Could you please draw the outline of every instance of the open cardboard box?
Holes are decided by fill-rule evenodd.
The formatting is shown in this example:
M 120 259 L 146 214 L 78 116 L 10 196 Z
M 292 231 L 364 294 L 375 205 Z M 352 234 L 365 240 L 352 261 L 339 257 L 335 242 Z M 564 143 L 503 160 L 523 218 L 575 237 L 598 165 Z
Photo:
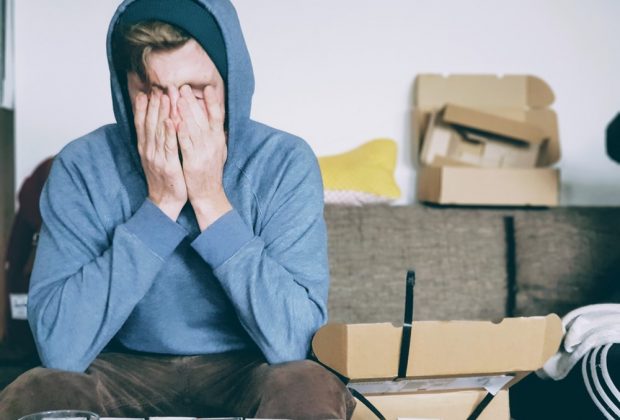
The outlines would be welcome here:
M 501 117 L 474 109 L 451 104 L 447 104 L 444 108 L 433 113 L 425 136 L 420 154 L 420 160 L 433 166 L 474 166 L 496 168 L 512 167 L 531 168 L 535 167 L 541 155 L 541 149 L 546 146 L 547 135 L 536 125 Z
M 555 206 L 559 204 L 559 170 L 550 167 L 560 159 L 560 151 L 556 113 L 548 107 L 554 102 L 554 95 L 550 87 L 542 80 L 533 76 L 515 75 L 500 77 L 489 75 L 457 75 L 447 76 L 427 74 L 416 77 L 413 118 L 413 137 L 420 164 L 418 170 L 418 197 L 420 201 L 438 204 L 503 206 Z M 474 134 L 489 133 L 514 142 L 498 142 L 497 138 L 489 140 L 484 135 L 476 137 L 478 144 L 455 138 L 442 119 L 446 113 L 446 104 L 459 111 L 449 124 L 473 129 Z M 427 140 L 434 140 L 440 144 L 425 144 Z M 438 130 L 429 130 L 430 124 Z
M 330 368 L 351 379 L 350 385 L 365 395 L 387 418 L 406 417 L 440 418 L 446 420 L 465 419 L 492 388 L 499 392 L 479 418 L 491 420 L 510 419 L 507 389 L 530 372 L 538 369 L 558 350 L 563 334 L 561 319 L 556 315 L 552 314 L 545 317 L 507 318 L 498 323 L 487 321 L 417 321 L 413 323 L 406 379 L 394 381 L 398 374 L 402 327 L 391 323 L 359 324 L 329 324 L 320 329 L 313 338 L 312 348 L 317 359 Z M 367 408 L 358 403 L 353 419 L 375 418 Z

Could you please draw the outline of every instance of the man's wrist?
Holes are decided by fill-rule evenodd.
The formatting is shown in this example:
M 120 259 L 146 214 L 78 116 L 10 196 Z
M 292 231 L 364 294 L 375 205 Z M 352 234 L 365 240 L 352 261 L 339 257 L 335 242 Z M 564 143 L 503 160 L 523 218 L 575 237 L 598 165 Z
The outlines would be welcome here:
M 152 199 L 154 198 L 149 197 L 149 200 L 163 212 L 167 216 L 172 220 L 176 222 L 183 207 L 184 203 L 183 204 L 176 202 L 170 202 L 159 200 L 159 201 Z
M 219 218 L 234 208 L 232 206 L 224 193 L 211 199 L 203 199 L 191 201 L 191 203 L 195 213 L 197 221 L 201 231 L 205 230 Z

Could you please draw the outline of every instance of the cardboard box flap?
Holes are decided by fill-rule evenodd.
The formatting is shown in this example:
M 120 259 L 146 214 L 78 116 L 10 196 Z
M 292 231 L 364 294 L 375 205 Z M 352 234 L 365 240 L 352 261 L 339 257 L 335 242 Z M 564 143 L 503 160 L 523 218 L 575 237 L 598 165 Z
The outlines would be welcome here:
M 414 100 L 417 107 L 426 110 L 441 108 L 444 104 L 449 103 L 480 108 L 543 108 L 552 104 L 555 98 L 553 92 L 547 83 L 541 79 L 530 75 L 506 75 L 502 77 L 494 75 L 453 75 L 447 76 L 436 74 L 422 74 L 417 76 L 414 93 Z
M 542 108 L 550 106 L 555 100 L 555 96 L 549 85 L 543 80 L 535 76 L 529 75 L 526 80 L 527 102 L 532 108 Z
M 330 367 L 340 367 L 347 366 L 348 343 L 347 336 L 347 324 L 337 323 L 330 323 L 321 328 L 315 335 L 312 342 L 312 350 L 316 357 L 324 364 Z M 319 351 L 320 356 L 315 352 Z M 314 345 L 317 342 L 318 347 Z M 337 371 L 342 372 L 339 368 Z M 344 367 L 344 371 L 348 370 Z
M 545 317 L 507 318 L 498 323 L 486 321 L 418 321 L 413 323 L 407 377 L 461 376 L 513 372 L 526 372 L 539 369 L 559 347 L 563 333 L 561 321 L 557 315 L 551 314 Z M 315 334 L 312 343 L 313 352 L 321 362 L 352 380 L 391 378 L 397 377 L 402 330 L 402 326 L 389 323 L 371 324 L 327 324 Z
M 495 115 L 477 110 L 473 108 L 450 104 L 446 104 L 442 114 L 442 120 L 447 123 L 460 127 L 465 127 L 502 137 L 516 140 L 534 145 L 538 145 L 547 139 L 548 135 L 541 129 L 537 125 Z

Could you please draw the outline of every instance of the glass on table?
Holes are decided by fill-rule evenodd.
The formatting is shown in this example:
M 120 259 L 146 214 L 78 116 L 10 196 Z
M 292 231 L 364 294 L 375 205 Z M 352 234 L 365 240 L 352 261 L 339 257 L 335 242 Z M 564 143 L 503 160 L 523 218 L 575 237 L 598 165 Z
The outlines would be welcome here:
M 98 420 L 100 419 L 99 415 L 88 411 L 72 410 L 59 410 L 57 411 L 49 411 L 30 414 L 23 417 L 18 420 Z

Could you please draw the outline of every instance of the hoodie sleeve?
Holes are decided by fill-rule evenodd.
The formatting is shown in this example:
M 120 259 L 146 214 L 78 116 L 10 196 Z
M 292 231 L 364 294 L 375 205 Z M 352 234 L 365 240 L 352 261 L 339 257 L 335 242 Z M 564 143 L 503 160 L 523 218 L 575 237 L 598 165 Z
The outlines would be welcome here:
M 102 219 L 90 200 L 90 193 L 77 167 L 59 156 L 55 161 L 40 200 L 40 205 L 43 222 L 29 292 L 28 317 L 42 363 L 45 367 L 80 372 L 86 369 L 121 327 L 135 306 L 147 292 L 164 262 L 186 235 L 185 230 L 167 217 L 148 200 L 126 221 L 110 230 L 105 228 Z
M 261 216 L 261 224 L 259 234 L 255 236 L 234 209 L 223 216 L 205 230 L 192 244 L 195 249 L 211 267 L 231 301 L 244 328 L 261 350 L 269 363 L 279 363 L 307 358 L 312 336 L 327 320 L 327 298 L 329 283 L 326 229 L 323 214 L 323 192 L 321 176 L 316 159 L 308 147 L 288 163 L 284 176 L 271 182 L 278 185 L 272 198 Z

